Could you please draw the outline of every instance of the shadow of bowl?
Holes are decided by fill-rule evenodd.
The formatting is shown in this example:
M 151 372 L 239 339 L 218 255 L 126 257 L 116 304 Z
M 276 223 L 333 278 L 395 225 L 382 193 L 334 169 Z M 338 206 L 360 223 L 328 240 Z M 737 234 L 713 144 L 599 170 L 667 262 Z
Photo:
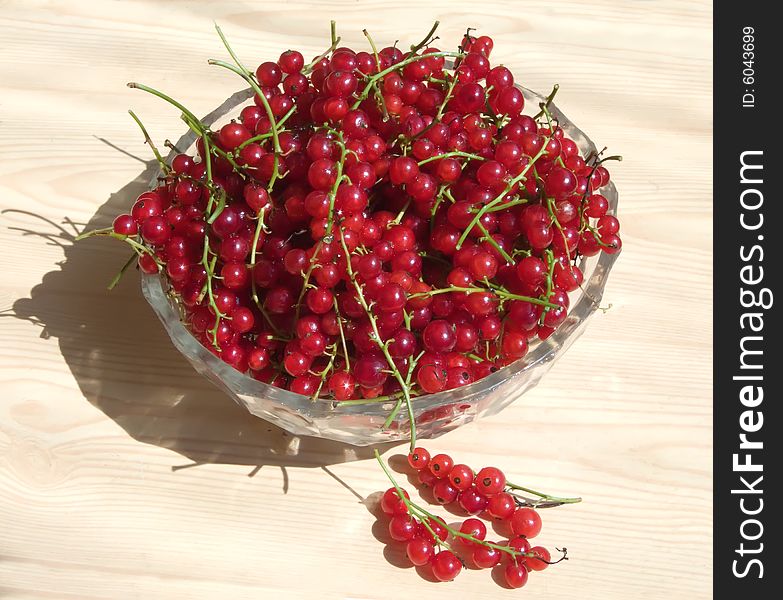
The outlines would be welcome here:
M 41 327 L 41 337 L 57 339 L 60 350 L 84 397 L 141 443 L 152 444 L 177 452 L 192 462 L 172 469 L 209 463 L 314 467 L 373 457 L 373 447 L 356 447 L 333 441 L 293 435 L 250 414 L 195 372 L 174 347 L 139 290 L 138 275 L 130 270 L 111 293 L 104 288 L 127 258 L 127 247 L 109 240 L 92 238 L 72 243 L 79 231 L 66 216 L 62 225 L 30 212 L 6 210 L 31 220 L 30 228 L 11 227 L 21 235 L 41 237 L 42 242 L 62 246 L 65 258 L 31 290 L 28 297 L 17 299 L 5 317 L 21 318 Z M 146 191 L 158 165 L 152 160 L 134 179 L 112 194 L 85 226 L 86 230 L 108 226 L 117 214 L 127 211 L 139 194 Z

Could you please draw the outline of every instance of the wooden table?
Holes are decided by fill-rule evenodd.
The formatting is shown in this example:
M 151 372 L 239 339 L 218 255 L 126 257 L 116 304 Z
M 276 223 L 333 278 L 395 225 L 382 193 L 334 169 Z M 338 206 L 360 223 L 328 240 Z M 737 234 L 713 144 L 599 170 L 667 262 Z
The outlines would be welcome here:
M 293 44 L 312 56 L 327 46 L 329 18 L 335 18 L 346 43 L 363 46 L 362 27 L 369 27 L 376 40 L 416 42 L 436 17 L 446 46 L 469 25 L 495 37 L 494 61 L 506 63 L 526 86 L 545 91 L 559 81 L 558 105 L 599 143 L 626 158 L 612 170 L 620 192 L 624 248 L 604 296 L 612 310 L 595 316 L 587 332 L 532 393 L 502 413 L 436 439 L 428 445 L 474 465 L 497 464 L 537 488 L 585 497 L 584 504 L 547 511 L 542 543 L 568 547 L 571 561 L 534 575 L 520 598 L 694 599 L 710 597 L 712 525 L 711 440 L 711 4 L 705 1 L 461 2 L 332 3 L 90 2 L 8 2 L 0 6 L 0 207 L 0 272 L 0 598 L 331 598 L 377 599 L 511 596 L 485 573 L 469 572 L 452 585 L 427 582 L 405 565 L 400 549 L 385 544 L 384 527 L 366 506 L 389 484 L 368 452 L 312 439 L 298 440 L 244 412 L 193 372 L 170 343 L 139 292 L 137 275 L 131 273 L 112 294 L 104 288 L 127 254 L 122 244 L 98 240 L 73 245 L 72 238 L 87 225 L 105 225 L 145 187 L 152 158 L 125 109 L 134 108 L 157 140 L 180 135 L 184 126 L 166 104 L 124 86 L 133 79 L 173 93 L 202 115 L 241 85 L 232 75 L 206 65 L 206 58 L 225 56 L 211 23 L 218 20 L 248 64 L 273 58 Z

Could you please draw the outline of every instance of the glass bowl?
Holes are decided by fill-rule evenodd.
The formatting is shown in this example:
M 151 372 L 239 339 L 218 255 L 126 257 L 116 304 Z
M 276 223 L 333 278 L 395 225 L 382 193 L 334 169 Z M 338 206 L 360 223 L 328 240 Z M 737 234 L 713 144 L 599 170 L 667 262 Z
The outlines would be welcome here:
M 232 368 L 208 351 L 183 325 L 176 300 L 171 296 L 165 276 L 142 274 L 141 283 L 143 294 L 162 322 L 173 343 L 197 371 L 223 390 L 235 401 L 254 415 L 277 425 L 293 434 L 315 436 L 361 446 L 409 439 L 410 430 L 406 411 L 402 409 L 388 427 L 382 428 L 396 401 L 345 406 L 328 399 L 313 399 L 260 382 Z M 457 389 L 415 398 L 413 404 L 418 438 L 437 436 L 484 415 L 496 414 L 537 384 L 558 357 L 562 355 L 582 333 L 588 319 L 598 308 L 612 265 L 619 255 L 602 253 L 579 264 L 585 274 L 584 286 L 571 295 L 571 306 L 567 318 L 547 340 L 533 343 L 525 357 L 472 384 Z M 246 89 L 234 94 L 202 121 L 209 126 L 237 115 L 240 105 L 253 96 L 252 90 Z M 552 103 L 550 110 L 566 133 L 577 143 L 583 155 L 596 151 L 594 143 Z M 611 182 L 601 191 L 610 204 L 609 214 L 616 214 L 618 197 L 615 185 Z M 546 99 L 539 94 L 520 86 L 528 106 L 537 106 Z M 175 145 L 184 150 L 195 145 L 195 134 L 189 131 Z

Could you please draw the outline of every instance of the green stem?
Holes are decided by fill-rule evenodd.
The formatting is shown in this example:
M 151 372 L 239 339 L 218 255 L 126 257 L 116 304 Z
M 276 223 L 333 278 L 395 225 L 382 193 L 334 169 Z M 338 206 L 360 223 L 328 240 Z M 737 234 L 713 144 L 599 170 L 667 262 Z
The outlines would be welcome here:
M 350 372 L 350 362 L 349 353 L 347 347 L 347 342 L 344 333 L 342 318 L 339 309 L 338 303 L 336 297 L 333 297 L 333 303 L 338 327 L 345 360 L 345 369 Z
M 277 336 L 281 338 L 285 337 L 278 327 L 275 324 L 264 307 L 262 302 L 259 300 L 257 286 L 254 275 L 254 271 L 256 264 L 257 248 L 261 233 L 265 228 L 264 219 L 267 207 L 263 207 L 259 212 L 252 242 L 250 266 L 251 276 L 251 297 L 264 318 Z
M 398 392 L 390 395 L 379 396 L 374 398 L 350 400 L 338 402 L 340 406 L 351 406 L 382 403 L 403 398 L 404 394 L 402 392 Z
M 304 75 L 308 75 L 318 63 L 336 49 L 342 38 L 338 37 L 332 40 L 330 47 L 324 52 L 313 60 L 313 61 L 303 68 L 302 72 Z
M 130 88 L 143 90 L 162 99 L 176 107 L 194 123 L 199 125 L 203 134 L 206 130 L 197 117 L 180 103 L 173 99 L 169 96 L 159 91 L 145 85 L 134 82 L 130 82 L 126 85 Z
M 536 120 L 545 114 L 545 108 L 548 108 L 551 104 L 555 96 L 559 89 L 559 84 L 555 83 L 552 90 L 548 97 L 545 100 L 541 109 L 533 118 Z
M 120 270 L 110 282 L 107 287 L 108 290 L 113 290 L 114 288 L 119 282 L 126 271 L 131 265 L 135 263 L 139 255 L 134 251 L 134 252 L 129 258 Z
M 528 171 L 532 168 L 535 163 L 546 151 L 546 147 L 551 137 L 547 137 L 540 150 L 530 161 L 517 176 L 510 180 L 505 189 L 495 198 L 487 204 L 483 206 L 474 217 L 466 229 L 464 230 L 457 243 L 456 248 L 460 249 L 474 226 L 478 223 L 485 213 L 502 202 L 505 197 L 513 188 L 518 183 L 525 180 Z
M 240 151 L 248 145 L 254 143 L 268 139 L 272 137 L 272 131 L 252 137 L 242 143 L 236 148 L 236 152 Z M 283 130 L 282 127 L 285 123 L 296 111 L 296 105 L 293 105 L 286 114 L 277 121 L 277 130 L 279 134 Z
M 516 206 L 528 203 L 528 200 L 523 198 L 519 198 L 514 200 L 508 202 L 508 203 L 496 206 L 486 211 L 488 213 L 497 212 L 509 209 Z
M 479 155 L 469 153 L 460 151 L 453 151 L 449 152 L 424 159 L 418 162 L 418 165 L 421 166 L 430 162 L 446 158 L 455 157 L 460 157 L 467 158 L 473 160 L 486 160 L 485 158 Z
M 166 176 L 169 173 L 170 169 L 162 157 L 143 124 L 137 115 L 132 110 L 128 110 L 129 113 L 141 130 L 146 142 L 150 147 L 161 169 Z
M 460 57 L 464 54 L 456 52 L 436 52 L 420 55 L 414 55 L 370 77 L 364 89 L 359 95 L 356 101 L 352 106 L 352 110 L 358 108 L 362 101 L 367 98 L 372 87 L 375 83 L 386 75 L 419 60 L 438 57 Z
M 376 448 L 374 454 L 377 461 L 397 492 L 399 498 L 403 500 L 410 514 L 424 525 L 432 535 L 436 545 L 448 547 L 448 545 L 440 539 L 430 527 L 426 520 L 429 519 L 436 522 L 446 529 L 449 534 L 454 537 L 463 539 L 476 544 L 485 546 L 505 553 L 514 558 L 521 557 L 538 557 L 532 552 L 524 553 L 507 546 L 496 544 L 479 539 L 474 536 L 462 532 L 451 527 L 441 518 L 428 511 L 407 498 L 399 485 L 382 459 L 378 450 Z
M 463 287 L 451 286 L 446 288 L 435 289 L 425 292 L 421 292 L 409 295 L 408 299 L 431 296 L 439 294 L 455 292 L 472 293 L 492 293 L 506 300 L 519 300 L 542 306 L 557 309 L 561 306 L 538 298 L 514 294 L 506 291 L 500 288 L 489 290 L 485 288 L 477 287 Z
M 275 182 L 279 176 L 279 157 L 282 153 L 278 133 L 277 126 L 273 112 L 270 105 L 264 94 L 250 72 L 242 67 L 233 65 L 224 61 L 211 59 L 207 62 L 212 65 L 220 66 L 232 71 L 241 77 L 248 83 L 262 103 L 270 123 L 274 149 L 274 158 L 273 173 L 268 186 L 268 192 L 272 190 Z M 224 38 L 224 43 L 231 54 L 233 53 Z
M 418 44 L 414 46 L 411 46 L 411 54 L 414 55 L 429 42 L 432 37 L 437 29 L 439 25 L 439 21 L 436 20 L 428 33 L 422 41 Z
M 487 241 L 491 246 L 493 246 L 496 250 L 504 259 L 508 264 L 512 264 L 515 262 L 511 256 L 500 246 L 483 224 L 480 221 L 477 225 L 482 233 L 483 235 L 483 239 Z
M 366 300 L 364 296 L 362 287 L 357 280 L 351 264 L 351 253 L 348 249 L 342 230 L 340 230 L 340 240 L 344 251 L 347 271 L 350 279 L 356 291 L 358 299 L 363 309 L 367 315 L 372 328 L 374 341 L 383 354 L 391 370 L 393 375 L 400 385 L 406 405 L 410 424 L 410 447 L 412 451 L 416 445 L 416 424 L 411 400 L 410 387 L 406 383 L 389 352 L 388 347 L 382 340 L 377 324 L 377 320 Z
M 554 256 L 551 250 L 548 249 L 543 252 L 547 262 L 548 270 L 546 280 L 546 286 L 545 297 L 548 301 L 551 297 L 553 290 L 553 274 L 556 263 Z M 558 305 L 551 306 L 551 303 L 548 307 L 547 305 L 542 312 L 540 319 L 540 322 L 543 326 L 544 319 L 551 307 L 557 309 L 562 308 Z
M 581 502 L 583 498 L 575 497 L 568 498 L 558 497 L 547 494 L 525 487 L 510 482 L 506 482 L 506 488 L 520 491 L 540 497 L 543 501 L 559 503 L 560 504 L 572 504 Z
M 380 65 L 380 61 L 378 52 L 375 44 L 367 29 L 363 29 L 363 34 L 367 39 L 372 49 L 376 64 L 376 68 L 379 72 L 381 70 Z

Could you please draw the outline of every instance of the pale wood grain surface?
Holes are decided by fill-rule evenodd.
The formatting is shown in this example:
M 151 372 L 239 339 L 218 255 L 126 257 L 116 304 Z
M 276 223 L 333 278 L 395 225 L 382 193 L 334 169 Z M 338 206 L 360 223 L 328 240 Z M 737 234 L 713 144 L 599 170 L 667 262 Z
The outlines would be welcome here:
M 703 1 L 423 2 L 50 2 L 0 1 L 0 208 L 0 374 L 0 598 L 478 598 L 501 597 L 690 600 L 711 596 L 711 125 L 711 4 Z M 125 110 L 133 106 L 159 141 L 182 133 L 177 115 L 161 102 L 124 87 L 133 79 L 173 92 L 201 115 L 241 86 L 230 75 L 206 65 L 206 58 L 223 56 L 211 22 L 218 20 L 248 64 L 272 58 L 293 45 L 309 56 L 325 48 L 330 18 L 337 18 L 343 39 L 359 46 L 365 26 L 381 41 L 417 42 L 435 17 L 442 21 L 440 36 L 452 42 L 467 25 L 495 37 L 494 60 L 509 65 L 523 84 L 542 91 L 560 82 L 559 106 L 598 142 L 626 158 L 612 170 L 621 195 L 624 250 L 604 295 L 612 310 L 595 316 L 587 331 L 535 390 L 501 414 L 452 432 L 429 445 L 477 466 L 494 462 L 537 488 L 585 496 L 584 504 L 547 512 L 542 543 L 568 546 L 572 560 L 534 578 L 522 592 L 500 589 L 486 573 L 466 572 L 452 585 L 423 581 L 383 540 L 383 528 L 359 500 L 388 487 L 383 475 L 365 450 L 354 454 L 335 444 L 303 438 L 296 456 L 289 436 L 243 412 L 193 372 L 173 348 L 143 300 L 133 273 L 110 295 L 103 288 L 126 256 L 121 245 L 100 239 L 71 246 L 74 228 L 105 223 L 145 187 L 148 152 Z

